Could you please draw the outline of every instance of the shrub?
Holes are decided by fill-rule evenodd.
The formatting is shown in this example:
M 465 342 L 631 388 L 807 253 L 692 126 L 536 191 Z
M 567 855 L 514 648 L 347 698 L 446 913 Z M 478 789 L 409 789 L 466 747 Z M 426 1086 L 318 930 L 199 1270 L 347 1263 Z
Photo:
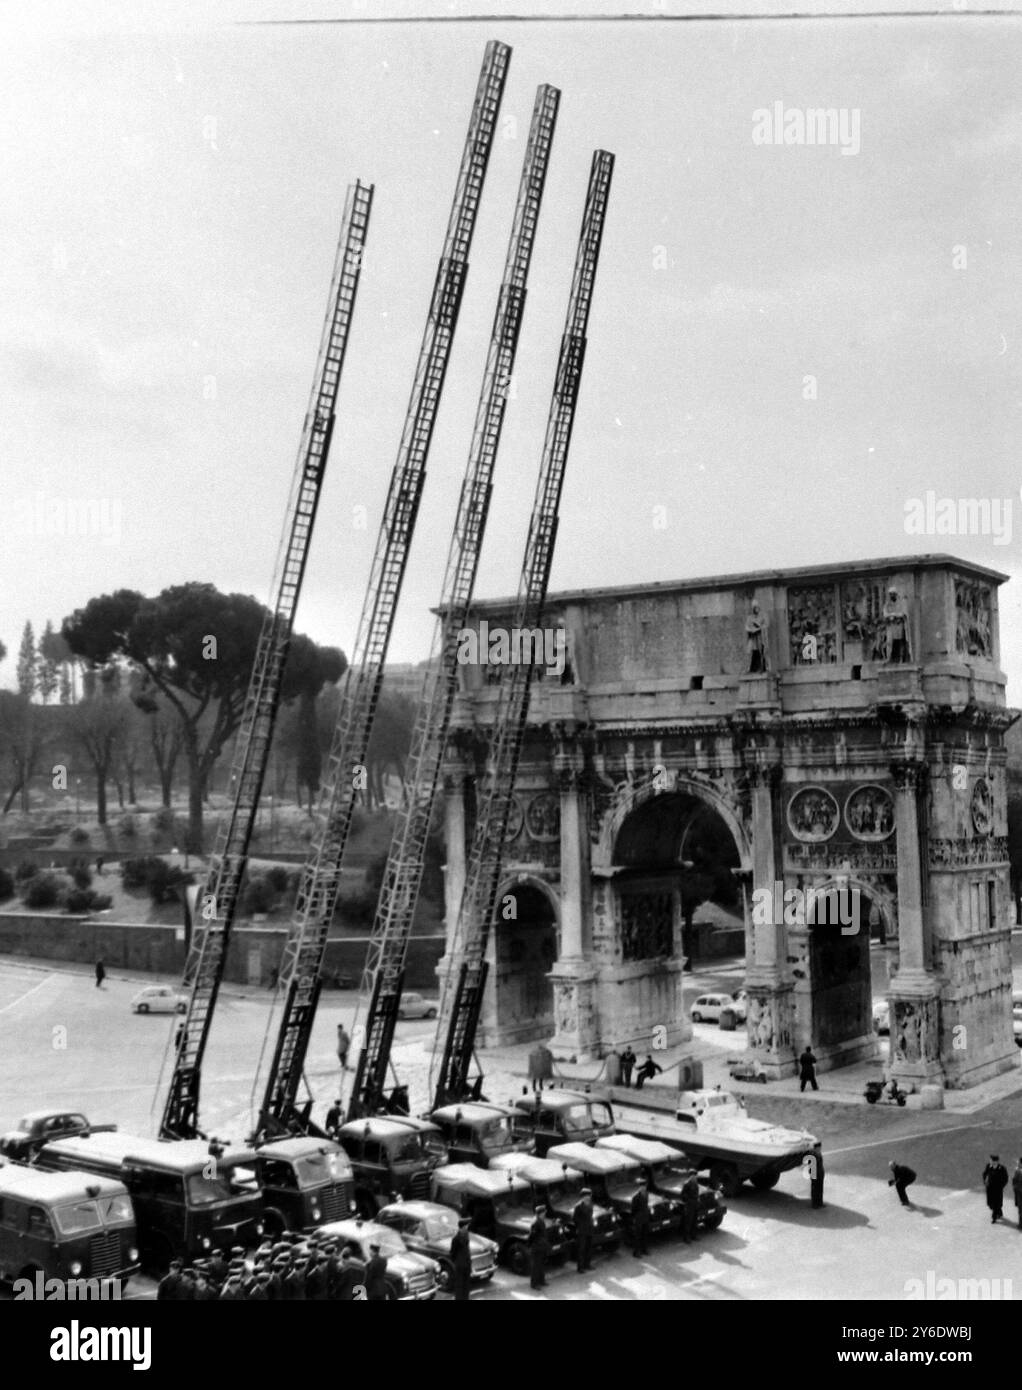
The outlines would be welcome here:
M 111 907 L 112 899 L 109 895 L 99 894 L 91 889 L 74 888 L 67 892 L 64 899 L 64 905 L 67 911 L 73 913 L 80 913 L 102 910 Z
M 4 901 L 12 897 L 15 891 L 15 882 L 14 878 L 6 869 L 0 868 L 0 901 Z
M 161 865 L 165 862 L 157 856 L 139 856 L 122 861 L 121 868 L 122 885 L 127 889 L 147 888 L 154 865 Z
M 85 864 L 77 864 L 70 869 L 71 877 L 76 887 L 83 890 L 87 889 L 91 886 L 93 877 L 90 869 Z
M 60 893 L 60 886 L 56 877 L 51 873 L 42 873 L 34 876 L 29 882 L 23 898 L 24 904 L 30 908 L 42 908 L 51 907 L 57 904 Z
M 153 830 L 165 834 L 171 833 L 175 828 L 176 822 L 172 807 L 162 807 L 152 815 L 151 823 Z
M 82 845 L 90 843 L 90 837 L 87 831 L 80 827 L 76 827 L 71 833 L 70 838 L 72 842 L 77 845 Z
M 135 818 L 129 814 L 122 817 L 118 825 L 118 829 L 119 833 L 123 839 L 135 839 L 137 836 L 137 826 Z
M 242 911 L 247 915 L 270 912 L 275 904 L 276 895 L 272 885 L 266 876 L 258 876 L 249 880 L 246 885 L 242 901 Z
M 158 855 L 134 857 L 123 862 L 121 868 L 122 883 L 126 889 L 147 888 L 154 902 L 161 903 L 176 896 L 175 891 L 179 886 L 194 883 L 194 876 L 169 863 Z
M 15 872 L 15 879 L 17 883 L 23 883 L 32 878 L 37 874 L 38 870 L 37 866 L 33 861 L 22 860 L 17 866 Z
M 266 880 L 277 893 L 285 893 L 289 887 L 290 876 L 288 869 L 282 865 L 274 865 L 266 872 Z

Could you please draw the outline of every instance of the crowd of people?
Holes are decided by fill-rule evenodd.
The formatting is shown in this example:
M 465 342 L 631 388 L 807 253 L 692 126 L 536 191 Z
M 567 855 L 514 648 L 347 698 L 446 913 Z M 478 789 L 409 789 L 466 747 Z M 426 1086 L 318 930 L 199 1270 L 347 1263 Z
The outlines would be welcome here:
M 386 1278 L 387 1260 L 376 1246 L 371 1246 L 369 1263 L 364 1263 L 356 1251 L 321 1232 L 305 1234 L 285 1233 L 275 1242 L 266 1241 L 250 1256 L 240 1246 L 187 1262 L 175 1258 L 158 1286 L 157 1299 L 176 1301 L 305 1301 L 386 1301 L 394 1297 Z

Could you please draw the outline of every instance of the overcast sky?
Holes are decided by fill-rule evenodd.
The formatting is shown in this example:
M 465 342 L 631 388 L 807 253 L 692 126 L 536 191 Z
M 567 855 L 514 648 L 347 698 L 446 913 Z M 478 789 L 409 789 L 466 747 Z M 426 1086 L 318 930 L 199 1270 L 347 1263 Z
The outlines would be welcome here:
M 592 151 L 603 146 L 617 157 L 552 584 L 571 588 L 947 550 L 1013 575 L 1001 594 L 1003 652 L 1012 703 L 1022 703 L 1022 379 L 1020 22 L 993 18 L 697 23 L 528 23 L 203 27 L 193 6 L 80 5 L 41 32 L 8 30 L 0 50 L 3 199 L 0 208 L 0 354 L 8 515 L 0 557 L 0 636 L 9 648 L 0 683 L 11 684 L 21 626 L 59 620 L 99 592 L 203 580 L 266 600 L 316 354 L 347 183 L 360 176 L 377 190 L 332 455 L 297 626 L 319 640 L 351 649 L 485 43 L 497 37 L 513 45 L 509 82 L 476 232 L 464 305 L 390 659 L 425 657 L 470 430 L 536 84 L 549 80 L 564 91 L 478 593 L 515 590 Z M 906 535 L 906 501 L 935 496 L 1011 499 L 1011 537 Z M 858 122 L 858 147 L 756 144 L 755 111 L 832 107 Z M 69 500 L 103 504 L 106 535 L 53 535 L 53 508 Z M 220 6 L 221 15 L 358 14 L 356 6 Z

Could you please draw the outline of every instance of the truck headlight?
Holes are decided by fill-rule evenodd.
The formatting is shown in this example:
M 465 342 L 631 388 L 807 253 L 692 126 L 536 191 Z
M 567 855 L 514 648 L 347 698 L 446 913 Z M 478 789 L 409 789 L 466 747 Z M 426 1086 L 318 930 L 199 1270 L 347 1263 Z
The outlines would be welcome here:
M 261 1221 L 257 1221 L 255 1227 L 256 1233 L 261 1236 L 264 1232 L 264 1223 Z
M 71 1274 L 76 1277 L 81 1274 L 83 1266 L 80 1261 L 73 1261 L 69 1267 Z
M 319 1220 L 321 1216 L 321 1211 L 319 1207 L 313 1205 L 312 1210 L 312 1214 L 315 1220 Z
M 201 1241 L 203 1248 L 207 1250 L 211 1248 L 211 1241 L 209 1237 L 204 1236 Z
M 139 1250 L 135 1247 L 130 1247 L 128 1253 L 129 1262 L 133 1263 L 137 1261 L 139 1257 Z

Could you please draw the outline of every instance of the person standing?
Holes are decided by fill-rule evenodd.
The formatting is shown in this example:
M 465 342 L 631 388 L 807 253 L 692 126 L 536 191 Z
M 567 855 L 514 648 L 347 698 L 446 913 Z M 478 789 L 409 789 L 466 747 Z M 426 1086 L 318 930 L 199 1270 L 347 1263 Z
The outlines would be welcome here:
M 825 1171 L 822 1150 L 822 1146 L 817 1145 L 809 1156 L 811 1207 L 817 1209 L 824 1207 L 823 1196 Z
M 367 1294 L 362 1272 L 356 1263 L 350 1246 L 342 1249 L 340 1268 L 332 1296 L 335 1301 L 365 1301 Z
M 327 1113 L 325 1125 L 328 1134 L 333 1136 L 340 1127 L 343 1122 L 343 1101 L 339 1096 L 333 1105 Z
M 592 1269 L 593 1206 L 591 1189 L 586 1187 L 581 1189 L 581 1197 L 574 1209 L 573 1215 L 576 1231 L 577 1261 L 577 1272 L 583 1272 Z
M 629 1045 L 621 1056 L 621 1067 L 622 1083 L 624 1087 L 630 1088 L 632 1084 L 632 1075 L 637 1060 L 636 1055 Z
M 636 1074 L 635 1089 L 641 1089 L 645 1081 L 650 1079 L 657 1074 L 662 1073 L 662 1068 L 653 1061 L 651 1054 L 648 1054 L 642 1066 Z
M 986 1203 L 991 1212 L 991 1222 L 996 1223 L 1003 1215 L 1003 1205 L 1004 1191 L 1008 1181 L 1007 1168 L 1000 1162 L 998 1154 L 992 1154 L 989 1162 L 983 1170 L 982 1178 L 986 1194 Z
M 1018 1217 L 1018 1227 L 1022 1231 L 1022 1157 L 1020 1157 L 1017 1162 L 1016 1168 L 1013 1173 L 1012 1178 L 1013 1195 Z
M 379 1244 L 370 1244 L 370 1258 L 365 1268 L 365 1284 L 367 1301 L 387 1301 L 389 1297 L 389 1290 L 386 1279 L 387 1259 L 381 1255 Z
M 907 1207 L 912 1205 L 907 1196 L 907 1187 L 916 1180 L 916 1172 L 906 1165 L 901 1165 L 892 1160 L 890 1164 L 892 1175 L 888 1182 L 888 1186 L 894 1186 L 902 1205 Z
M 633 1246 L 633 1254 L 636 1258 L 648 1255 L 649 1217 L 649 1202 L 645 1181 L 641 1179 L 631 1202 L 631 1230 Z
M 533 1219 L 527 1239 L 530 1261 L 530 1288 L 537 1289 L 546 1286 L 546 1261 L 549 1250 L 549 1243 L 543 1206 L 535 1206 L 535 1218 Z
M 691 1243 L 698 1238 L 697 1224 L 698 1218 L 699 1186 L 696 1171 L 691 1171 L 681 1190 L 681 1198 L 683 1205 L 683 1217 L 682 1230 L 685 1243 Z
M 811 1085 L 814 1092 L 819 1090 L 815 1072 L 817 1061 L 808 1044 L 799 1058 L 800 1093 L 804 1091 L 807 1083 Z
M 452 1239 L 450 1249 L 452 1264 L 452 1274 L 451 1291 L 455 1301 L 468 1301 L 470 1297 L 471 1269 L 471 1256 L 469 1232 L 469 1218 L 460 1218 L 457 1232 Z
M 98 959 L 95 966 L 95 980 L 97 989 L 103 987 L 103 982 L 106 976 L 105 966 L 102 959 Z
M 342 1074 L 347 1071 L 347 1063 L 351 1040 L 343 1024 L 339 1023 L 337 1026 L 337 1053 Z
M 172 1301 L 179 1301 L 181 1297 L 181 1288 L 183 1283 L 182 1264 L 181 1260 L 175 1258 L 170 1264 L 167 1274 L 160 1280 L 156 1295 L 157 1300 Z

